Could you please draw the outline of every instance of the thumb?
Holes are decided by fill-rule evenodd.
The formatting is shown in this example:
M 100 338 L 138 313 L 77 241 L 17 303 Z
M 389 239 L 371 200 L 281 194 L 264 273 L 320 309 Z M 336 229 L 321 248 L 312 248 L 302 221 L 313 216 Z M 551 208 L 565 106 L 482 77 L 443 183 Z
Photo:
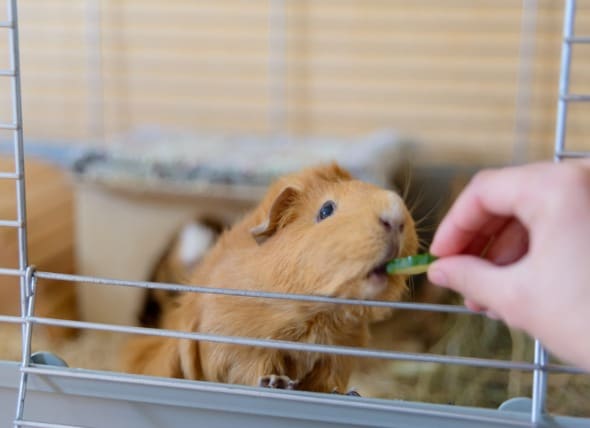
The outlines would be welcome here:
M 434 284 L 452 289 L 462 294 L 464 298 L 475 302 L 479 305 L 494 310 L 498 310 L 504 297 L 507 282 L 506 267 L 497 266 L 482 258 L 465 255 L 445 257 L 434 262 L 428 269 L 428 279 Z

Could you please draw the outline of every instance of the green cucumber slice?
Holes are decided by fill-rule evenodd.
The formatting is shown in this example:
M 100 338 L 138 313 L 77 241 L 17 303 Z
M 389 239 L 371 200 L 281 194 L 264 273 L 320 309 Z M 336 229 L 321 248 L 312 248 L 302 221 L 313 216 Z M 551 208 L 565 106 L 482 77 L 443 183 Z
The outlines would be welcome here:
M 394 259 L 387 263 L 386 270 L 389 275 L 399 274 L 406 275 L 414 275 L 423 273 L 427 271 L 430 264 L 438 258 L 429 253 Z

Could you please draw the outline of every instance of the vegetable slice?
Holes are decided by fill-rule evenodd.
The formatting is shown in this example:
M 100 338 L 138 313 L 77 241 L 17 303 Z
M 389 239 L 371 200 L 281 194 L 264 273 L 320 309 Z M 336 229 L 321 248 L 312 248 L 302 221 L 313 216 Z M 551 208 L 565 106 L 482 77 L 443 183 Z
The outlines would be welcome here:
M 430 264 L 438 258 L 429 253 L 394 259 L 387 263 L 386 270 L 389 275 L 397 274 L 410 275 L 414 275 L 423 273 L 427 271 Z

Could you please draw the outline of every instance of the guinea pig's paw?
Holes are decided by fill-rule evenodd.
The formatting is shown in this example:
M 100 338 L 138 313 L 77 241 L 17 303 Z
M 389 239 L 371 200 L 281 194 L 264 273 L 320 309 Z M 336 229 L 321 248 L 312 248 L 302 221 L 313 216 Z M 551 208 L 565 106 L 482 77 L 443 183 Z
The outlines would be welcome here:
M 361 396 L 356 390 L 352 389 L 349 390 L 349 391 L 344 394 L 340 393 L 335 387 L 334 390 L 331 392 L 334 394 L 346 395 L 350 396 L 361 397 Z
M 277 389 L 282 389 L 293 390 L 297 389 L 299 382 L 298 380 L 291 380 L 288 376 L 271 374 L 259 378 L 258 385 L 259 387 Z

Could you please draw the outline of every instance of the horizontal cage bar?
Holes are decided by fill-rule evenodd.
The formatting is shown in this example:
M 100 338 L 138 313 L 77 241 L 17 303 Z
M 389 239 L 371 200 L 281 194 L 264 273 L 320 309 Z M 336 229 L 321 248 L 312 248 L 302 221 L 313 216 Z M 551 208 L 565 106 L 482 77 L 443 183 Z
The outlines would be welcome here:
M 58 424 L 41 422 L 24 420 L 16 421 L 13 422 L 15 426 L 24 427 L 47 428 L 84 428 L 86 427 L 79 426 Z
M 16 220 L 0 220 L 0 227 L 15 227 L 17 228 L 22 226 L 22 224 L 20 221 Z
M 565 152 L 560 152 L 556 153 L 556 157 L 560 159 L 573 158 L 583 158 L 590 157 L 590 152 L 579 152 L 563 151 Z
M 14 26 L 13 22 L 9 21 L 0 21 L 0 28 L 13 28 Z
M 11 77 L 15 76 L 15 72 L 12 70 L 0 70 L 0 76 L 6 76 Z
M 21 176 L 19 174 L 15 173 L 4 172 L 0 172 L 0 179 L 19 179 Z
M 560 98 L 561 100 L 571 102 L 590 102 L 590 95 L 586 94 L 569 94 L 565 95 L 561 95 Z
M 156 289 L 181 292 L 190 292 L 233 296 L 277 299 L 334 304 L 344 304 L 361 306 L 382 307 L 401 309 L 480 315 L 480 313 L 472 311 L 463 306 L 456 305 L 426 304 L 403 302 L 380 301 L 349 299 L 323 296 L 256 291 L 218 288 L 207 286 L 193 286 L 176 284 L 121 280 L 74 275 L 40 271 L 35 273 L 36 278 L 88 283 L 96 285 L 111 285 L 137 288 Z
M 573 44 L 590 44 L 590 36 L 575 36 L 573 37 L 569 37 L 565 39 L 565 42 Z
M 7 130 L 18 130 L 19 128 L 17 124 L 9 123 L 0 123 L 0 129 Z
M 4 268 L 0 268 L 0 275 L 5 276 L 22 276 L 26 275 L 24 270 L 16 269 Z
M 19 323 L 23 323 L 24 321 L 24 319 L 20 317 L 16 316 L 0 315 L 0 323 L 14 323 L 12 324 Z
M 477 367 L 529 371 L 542 369 L 551 372 L 580 374 L 585 372 L 577 368 L 560 365 L 545 365 L 541 367 L 535 364 L 523 362 L 504 361 L 473 357 L 447 356 L 436 354 L 426 354 L 366 349 L 352 347 L 303 343 L 272 339 L 261 339 L 203 333 L 175 331 L 175 330 L 125 326 L 102 323 L 66 320 L 32 316 L 34 317 L 25 317 L 25 321 L 35 324 L 77 328 L 120 333 L 147 335 L 179 339 L 197 340 L 246 346 L 256 346 L 265 348 L 322 353 L 357 357 L 447 364 Z

